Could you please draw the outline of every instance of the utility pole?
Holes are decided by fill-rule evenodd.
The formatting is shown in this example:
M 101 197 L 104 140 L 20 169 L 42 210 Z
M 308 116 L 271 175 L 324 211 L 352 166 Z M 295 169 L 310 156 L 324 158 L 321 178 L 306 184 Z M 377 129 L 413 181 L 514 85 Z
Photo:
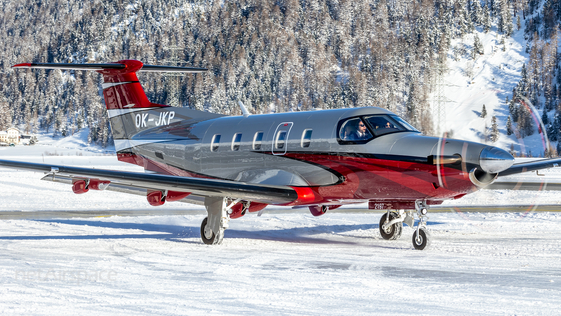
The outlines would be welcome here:
M 445 83 L 443 77 L 450 69 L 446 67 L 445 61 L 445 57 L 440 57 L 438 65 L 435 69 L 437 70 L 437 74 L 435 86 L 436 86 L 436 95 L 433 101 L 436 105 L 437 118 L 436 127 L 436 133 L 440 136 L 442 132 L 446 131 L 446 110 L 444 105 L 445 103 L 454 102 L 455 104 L 455 101 L 448 99 L 444 94 L 444 87 L 458 86 L 453 84 Z

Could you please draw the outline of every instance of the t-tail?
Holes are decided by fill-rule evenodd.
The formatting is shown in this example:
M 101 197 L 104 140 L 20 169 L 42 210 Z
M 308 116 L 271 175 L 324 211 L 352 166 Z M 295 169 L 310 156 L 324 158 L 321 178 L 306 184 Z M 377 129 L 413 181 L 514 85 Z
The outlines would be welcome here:
M 56 69 L 67 70 L 86 70 L 95 71 L 103 75 L 103 81 L 102 86 L 105 103 L 110 121 L 111 130 L 119 160 L 140 164 L 130 159 L 134 156 L 132 150 L 137 143 L 156 142 L 162 141 L 157 139 L 142 139 L 142 133 L 171 123 L 172 118 L 176 116 L 176 109 L 169 106 L 153 103 L 149 101 L 137 77 L 136 72 L 173 72 L 196 73 L 206 72 L 207 68 L 184 67 L 145 65 L 137 60 L 122 60 L 114 63 L 94 64 L 46 63 L 24 63 L 11 66 L 15 68 Z M 197 116 L 208 116 L 200 111 Z
M 205 72 L 209 69 L 203 68 L 145 65 L 141 62 L 137 60 L 122 60 L 114 63 L 98 64 L 81 64 L 59 63 L 23 63 L 12 66 L 12 68 L 62 69 L 63 70 L 91 70 L 96 71 L 102 74 L 104 81 L 102 85 L 105 102 L 107 110 L 122 110 L 142 108 L 167 107 L 167 106 L 150 102 L 147 97 L 137 77 L 136 72 L 174 72 L 197 73 Z

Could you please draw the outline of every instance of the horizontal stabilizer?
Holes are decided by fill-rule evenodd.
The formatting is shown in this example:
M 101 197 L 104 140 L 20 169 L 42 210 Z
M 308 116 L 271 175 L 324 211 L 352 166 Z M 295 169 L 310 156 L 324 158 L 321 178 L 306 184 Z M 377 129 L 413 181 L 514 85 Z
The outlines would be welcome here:
M 89 64 L 58 63 L 23 63 L 12 66 L 12 68 L 24 68 L 47 69 L 77 70 L 90 70 L 94 71 L 107 70 L 117 70 L 126 69 L 128 65 L 119 63 Z M 153 65 L 144 65 L 137 71 L 146 72 L 173 72 L 196 73 L 206 72 L 208 69 L 205 68 L 189 67 L 165 66 Z

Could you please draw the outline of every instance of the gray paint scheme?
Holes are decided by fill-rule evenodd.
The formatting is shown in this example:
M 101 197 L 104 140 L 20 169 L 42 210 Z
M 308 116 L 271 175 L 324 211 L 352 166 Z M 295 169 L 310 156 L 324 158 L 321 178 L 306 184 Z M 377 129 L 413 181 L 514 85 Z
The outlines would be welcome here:
M 337 123 L 343 118 L 361 115 L 384 114 L 394 114 L 386 110 L 372 107 L 368 108 L 328 110 L 321 111 L 255 115 L 247 116 L 223 116 L 181 108 L 166 108 L 151 108 L 143 112 L 135 111 L 134 113 L 121 115 L 111 118 L 112 129 L 118 131 L 115 138 L 124 139 L 129 138 L 138 145 L 122 151 L 136 154 L 157 162 L 162 162 L 180 169 L 209 177 L 253 183 L 300 186 L 322 186 L 335 184 L 341 180 L 338 174 L 331 172 L 320 166 L 284 157 L 282 150 L 273 154 L 275 134 L 281 123 L 292 123 L 285 147 L 288 152 L 311 153 L 323 153 L 328 154 L 342 152 L 354 153 L 364 151 L 364 145 L 340 145 L 337 141 Z M 136 128 L 134 116 L 146 114 L 151 119 L 156 120 L 162 112 L 174 111 L 175 114 L 169 125 L 141 128 Z M 377 147 L 368 148 L 371 153 L 387 153 L 395 138 L 404 137 L 390 134 L 383 136 L 387 141 L 376 141 Z M 302 147 L 302 136 L 306 129 L 312 129 L 312 138 L 309 148 Z M 257 132 L 263 132 L 262 149 L 257 151 L 252 148 L 254 137 Z M 237 151 L 232 150 L 231 144 L 235 133 L 242 133 L 241 143 Z M 211 152 L 212 138 L 217 134 L 221 136 L 219 149 Z

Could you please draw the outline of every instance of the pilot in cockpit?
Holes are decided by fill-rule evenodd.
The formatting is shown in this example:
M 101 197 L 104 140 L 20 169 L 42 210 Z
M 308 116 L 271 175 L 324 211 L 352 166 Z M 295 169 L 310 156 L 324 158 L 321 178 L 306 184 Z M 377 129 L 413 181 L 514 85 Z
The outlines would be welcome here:
M 352 140 L 365 140 L 370 138 L 371 136 L 365 124 L 362 120 L 359 120 L 358 125 L 358 126 L 355 132 L 350 135 L 349 139 Z

